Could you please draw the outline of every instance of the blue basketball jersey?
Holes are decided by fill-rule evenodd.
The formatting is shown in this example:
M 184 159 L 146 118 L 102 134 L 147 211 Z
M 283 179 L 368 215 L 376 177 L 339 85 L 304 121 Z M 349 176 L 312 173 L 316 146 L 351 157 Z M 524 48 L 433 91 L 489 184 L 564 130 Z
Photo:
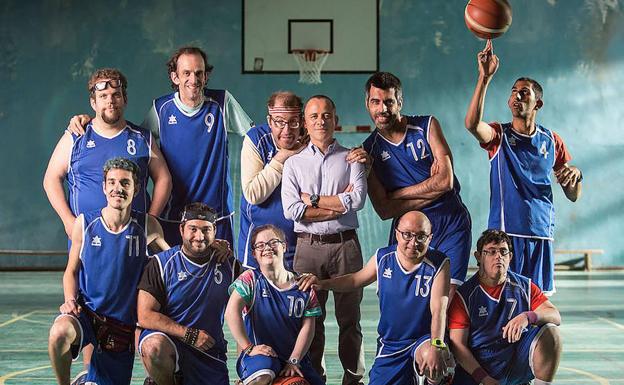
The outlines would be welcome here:
M 257 263 L 253 257 L 250 242 L 253 229 L 264 224 L 272 224 L 278 227 L 284 231 L 288 248 L 284 256 L 285 260 L 292 260 L 297 240 L 294 230 L 294 223 L 284 217 L 281 196 L 281 183 L 266 200 L 259 204 L 252 204 L 248 202 L 243 194 L 241 194 L 241 206 L 240 229 L 238 245 L 238 257 L 244 266 L 257 267 Z M 246 134 L 253 144 L 265 165 L 269 163 L 278 150 L 271 133 L 271 128 L 266 124 L 253 127 Z
M 178 220 L 185 205 L 192 202 L 202 202 L 212 207 L 221 215 L 231 214 L 233 205 L 230 182 L 228 146 L 224 107 L 226 90 L 204 89 L 205 100 L 203 106 L 191 116 L 176 105 L 174 92 L 154 100 L 154 109 L 158 116 L 160 146 L 172 177 L 173 185 L 169 204 L 164 215 L 170 220 Z
M 376 176 L 386 191 L 390 192 L 420 183 L 431 177 L 431 166 L 435 160 L 429 142 L 429 128 L 432 116 L 426 115 L 422 116 L 405 116 L 407 123 L 405 136 L 403 140 L 397 144 L 392 143 L 382 136 L 377 128 L 363 143 L 364 148 L 373 160 L 372 166 Z M 439 197 L 436 201 L 421 209 L 433 223 L 440 215 L 453 215 L 465 217 L 464 222 L 470 223 L 469 215 L 460 197 L 460 183 L 454 175 L 453 189 Z M 390 244 L 394 243 L 394 231 L 390 230 Z
M 83 230 L 83 242 L 80 252 L 81 268 L 79 274 L 79 293 L 87 307 L 99 314 L 113 318 L 129 325 L 134 325 L 136 321 L 136 309 L 137 287 L 142 273 L 147 261 L 146 244 L 146 214 L 132 211 L 130 220 L 124 228 L 116 233 L 111 231 L 106 225 L 100 210 L 84 213 Z
M 207 262 L 201 265 L 195 263 L 186 257 L 179 245 L 156 255 L 167 296 L 167 303 L 162 312 L 179 324 L 204 330 L 215 339 L 215 346 L 210 350 L 225 354 L 227 346 L 223 333 L 223 320 L 225 308 L 229 298 L 228 289 L 234 278 L 233 259 L 226 263 L 218 263 L 216 258 L 212 258 Z
M 502 339 L 502 328 L 513 318 L 523 312 L 531 310 L 531 302 L 530 293 L 531 281 L 527 278 L 509 271 L 499 299 L 493 298 L 480 286 L 478 274 L 474 275 L 456 290 L 465 305 L 470 321 L 469 347 L 475 356 L 482 364 L 490 358 L 495 357 L 499 360 L 504 360 L 505 355 L 511 357 L 514 352 L 514 345 L 508 343 L 506 339 Z
M 302 292 L 295 283 L 290 288 L 282 289 L 275 286 L 257 269 L 247 271 L 241 275 L 233 286 L 232 290 L 236 290 L 240 294 L 244 292 L 243 298 L 250 300 L 245 308 L 243 316 L 247 334 L 254 345 L 265 344 L 271 346 L 281 360 L 285 361 L 289 359 L 302 326 L 304 317 L 321 315 L 316 297 L 312 291 Z
M 377 294 L 379 298 L 380 314 L 378 329 L 380 349 L 377 355 L 386 355 L 398 352 L 413 344 L 421 337 L 431 333 L 431 318 L 430 301 L 433 282 L 441 267 L 449 257 L 431 247 L 421 263 L 411 271 L 406 271 L 399 262 L 397 251 L 397 244 L 378 249 L 375 256 L 377 264 Z
M 488 228 L 502 230 L 513 236 L 525 236 L 552 239 L 554 235 L 554 221 L 555 211 L 553 203 L 552 182 L 552 171 L 557 157 L 554 136 L 550 130 L 536 124 L 536 132 L 531 136 L 522 135 L 514 131 L 510 123 L 504 123 L 502 127 L 502 135 L 501 142 L 496 153 L 490 158 L 490 182 L 491 190 Z
M 123 157 L 131 160 L 139 166 L 139 193 L 133 200 L 132 205 L 133 209 L 140 212 L 145 212 L 149 209 L 150 199 L 147 189 L 147 181 L 149 173 L 149 163 L 151 155 L 151 145 L 152 137 L 150 132 L 127 121 L 127 126 L 116 135 L 109 138 L 98 134 L 91 123 L 87 125 L 84 135 L 80 136 L 72 134 L 73 143 L 69 161 L 67 179 L 70 209 L 75 216 L 105 207 L 107 203 L 102 185 L 103 179 L 103 167 L 106 161 L 115 157 Z

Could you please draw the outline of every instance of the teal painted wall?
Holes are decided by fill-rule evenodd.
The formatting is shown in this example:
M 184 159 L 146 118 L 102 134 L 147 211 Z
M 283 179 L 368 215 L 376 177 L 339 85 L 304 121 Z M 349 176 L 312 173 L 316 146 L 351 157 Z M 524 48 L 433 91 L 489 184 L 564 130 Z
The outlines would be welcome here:
M 0 127 L 2 134 L 0 157 L 0 248 L 61 249 L 66 245 L 60 221 L 48 204 L 41 183 L 47 161 L 71 114 L 90 111 L 85 82 L 95 68 L 110 66 L 120 68 L 129 78 L 129 105 L 125 116 L 140 124 L 152 98 L 170 91 L 164 63 L 176 46 L 189 43 L 204 46 L 215 69 L 209 86 L 229 89 L 256 122 L 265 119 L 265 99 L 275 89 L 290 89 L 304 97 L 323 92 L 336 100 L 342 124 L 370 124 L 364 105 L 363 85 L 369 75 L 324 75 L 321 86 L 304 86 L 297 83 L 298 75 L 241 75 L 241 1 L 193 1 L 185 8 L 172 0 L 92 2 L 66 0 L 32 1 L 4 0 L 0 6 Z M 624 215 L 624 137 L 622 133 L 624 82 L 624 6 L 617 0 L 512 0 L 514 19 L 510 32 L 495 41 L 495 51 L 501 59 L 501 67 L 490 87 L 485 113 L 486 120 L 509 120 L 506 99 L 514 79 L 522 75 L 536 78 L 545 88 L 545 105 L 538 117 L 541 124 L 557 131 L 565 140 L 573 156 L 573 162 L 585 173 L 583 198 L 574 205 L 566 200 L 559 187 L 555 187 L 557 221 L 556 248 L 605 248 L 606 254 L 595 261 L 596 266 L 624 265 L 624 238 L 621 234 Z M 464 1 L 380 0 L 380 68 L 397 74 L 404 82 L 404 113 L 433 114 L 439 118 L 454 155 L 456 172 L 462 184 L 462 197 L 472 213 L 475 236 L 486 227 L 489 191 L 487 156 L 463 128 L 463 118 L 476 78 L 476 53 L 484 45 L 466 30 L 463 20 Z M 361 216 L 363 247 L 368 254 L 384 242 L 388 224 L 379 224 L 369 205 Z M 342 135 L 340 141 L 354 145 L 362 140 L 361 135 Z M 231 155 L 238 153 L 240 140 L 231 141 Z M 4 259 L 5 263 L 28 264 L 32 260 Z M 236 176 L 239 163 L 234 158 L 231 166 Z

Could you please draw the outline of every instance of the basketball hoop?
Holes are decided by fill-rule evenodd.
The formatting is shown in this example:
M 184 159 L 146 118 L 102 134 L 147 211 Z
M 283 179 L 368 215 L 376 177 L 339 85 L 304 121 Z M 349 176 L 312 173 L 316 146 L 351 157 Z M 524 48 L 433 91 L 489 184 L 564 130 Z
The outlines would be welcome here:
M 300 73 L 299 82 L 305 84 L 318 84 L 322 83 L 321 78 L 321 70 L 330 53 L 328 51 L 318 50 L 293 50 L 293 55 L 299 67 Z

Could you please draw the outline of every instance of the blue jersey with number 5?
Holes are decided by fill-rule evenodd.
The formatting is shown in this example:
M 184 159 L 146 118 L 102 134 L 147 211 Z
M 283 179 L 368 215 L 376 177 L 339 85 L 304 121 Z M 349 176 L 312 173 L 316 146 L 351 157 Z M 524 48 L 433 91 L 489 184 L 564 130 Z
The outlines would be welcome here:
M 448 259 L 444 254 L 432 248 L 428 250 L 422 262 L 410 271 L 405 270 L 399 261 L 397 253 L 397 244 L 383 248 L 378 249 L 375 256 L 377 263 L 377 294 L 379 298 L 380 310 L 380 319 L 378 327 L 380 342 L 383 346 L 379 354 L 390 354 L 409 346 L 419 338 L 431 332 L 431 317 L 430 302 L 433 283 L 442 266 Z
M 148 212 L 150 198 L 146 189 L 149 170 L 148 170 L 151 153 L 151 143 L 152 137 L 150 132 L 127 121 L 126 127 L 113 137 L 106 137 L 97 132 L 92 123 L 88 123 L 83 136 L 72 135 L 73 143 L 69 161 L 67 178 L 70 208 L 75 216 L 105 207 L 107 203 L 102 187 L 103 177 L 103 167 L 106 161 L 115 157 L 120 157 L 132 160 L 139 166 L 139 178 L 138 195 L 133 199 L 132 206 L 134 210 L 141 212 Z
M 86 306 L 99 314 L 110 317 L 129 325 L 134 325 L 136 321 L 136 308 L 137 286 L 147 260 L 146 245 L 146 214 L 132 211 L 129 222 L 118 232 L 114 232 L 108 228 L 101 214 L 101 210 L 96 210 L 84 214 L 83 229 L 83 242 L 80 252 L 81 268 L 79 274 L 79 292 Z

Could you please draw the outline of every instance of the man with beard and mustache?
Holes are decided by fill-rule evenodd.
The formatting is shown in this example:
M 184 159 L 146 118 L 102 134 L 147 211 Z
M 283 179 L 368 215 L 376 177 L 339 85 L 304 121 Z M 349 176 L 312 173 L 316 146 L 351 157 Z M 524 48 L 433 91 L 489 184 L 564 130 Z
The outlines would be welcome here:
M 477 260 L 478 271 L 459 288 L 448 309 L 451 349 L 460 365 L 456 372 L 454 383 L 464 385 L 517 385 L 531 382 L 535 385 L 551 385 L 560 361 L 562 344 L 558 326 L 561 322 L 559 311 L 530 279 L 508 270 L 513 257 L 511 239 L 501 230 L 485 230 L 477 242 L 477 249 L 474 254 Z
M 554 234 L 554 211 L 552 187 L 552 170 L 567 199 L 574 202 L 581 196 L 582 173 L 578 168 L 567 164 L 572 159 L 561 138 L 554 132 L 536 123 L 537 112 L 544 106 L 542 85 L 530 78 L 524 77 L 515 80 L 507 103 L 512 114 L 512 121 L 508 123 L 487 123 L 482 120 L 484 100 L 488 86 L 499 65 L 498 57 L 493 53 L 492 42 L 488 41 L 485 48 L 477 54 L 479 77 L 465 119 L 465 126 L 488 154 L 490 161 L 490 210 L 488 228 L 505 231 L 510 237 L 515 255 L 509 270 L 530 278 L 548 295 L 555 293 L 553 240 Z
M 106 198 L 101 189 L 101 169 L 106 161 L 114 157 L 123 157 L 131 160 L 139 166 L 138 196 L 133 201 L 133 209 L 156 216 L 160 215 L 167 202 L 171 189 L 171 177 L 163 157 L 150 132 L 124 119 L 124 111 L 127 105 L 127 79 L 118 69 L 106 68 L 94 71 L 88 82 L 88 88 L 91 106 L 95 112 L 95 117 L 86 127 L 83 135 L 76 135 L 66 131 L 59 141 L 50 159 L 43 181 L 45 191 L 51 204 L 63 222 L 68 238 L 76 218 L 79 214 L 101 208 L 106 205 Z M 147 182 L 148 176 L 152 178 L 154 186 L 152 200 L 147 192 Z M 66 179 L 69 195 L 66 200 L 63 183 Z
M 146 267 L 138 287 L 138 320 L 143 330 L 140 335 L 139 350 L 142 360 L 151 379 L 146 379 L 145 384 L 171 385 L 178 384 L 197 385 L 207 383 L 218 385 L 228 385 L 228 372 L 226 362 L 227 343 L 222 332 L 224 312 L 229 298 L 228 289 L 238 274 L 239 268 L 226 241 L 215 239 L 218 213 L 204 203 L 192 203 L 185 206 L 179 230 L 182 240 L 182 244 L 153 256 Z
M 198 47 L 185 46 L 176 50 L 167 62 L 167 73 L 173 92 L 155 99 L 142 125 L 147 128 L 159 138 L 161 149 L 172 176 L 173 186 L 170 200 L 162 216 L 166 219 L 162 223 L 168 244 L 177 244 L 181 242 L 178 226 L 181 214 L 185 205 L 192 202 L 204 202 L 216 210 L 220 217 L 217 237 L 228 241 L 233 245 L 233 199 L 229 169 L 228 132 L 243 135 L 252 125 L 252 121 L 229 91 L 222 89 L 211 89 L 206 87 L 213 67 L 208 61 L 206 53 Z M 85 115 L 73 117 L 68 129 L 80 135 L 83 131 L 83 127 L 91 117 Z
M 394 230 L 397 243 L 379 249 L 362 269 L 354 273 L 322 280 L 312 275 L 303 275 L 298 284 L 301 290 L 308 290 L 311 286 L 321 290 L 347 291 L 366 286 L 377 281 L 377 294 L 379 298 L 380 315 L 378 334 L 377 354 L 369 375 L 369 385 L 407 385 L 428 383 L 432 384 L 447 383 L 452 376 L 455 363 L 444 341 L 450 278 L 449 257 L 429 246 L 435 236 L 432 232 L 432 226 L 426 215 L 418 211 L 409 211 L 399 218 Z
M 427 215 L 432 222 L 434 238 L 430 241 L 432 246 L 450 258 L 451 280 L 450 299 L 457 286 L 462 284 L 466 276 L 471 244 L 471 217 L 461 199 L 459 182 L 454 174 L 452 154 L 437 119 L 430 115 L 417 116 L 401 115 L 403 100 L 401 82 L 395 75 L 384 71 L 371 75 L 366 84 L 366 107 L 377 129 L 365 140 L 363 146 L 372 159 L 372 170 L 368 177 L 369 195 L 376 211 L 382 219 L 394 218 L 389 243 L 396 243 L 396 224 L 398 218 L 405 212 L 418 209 Z
M 50 330 L 48 352 L 59 385 L 68 385 L 70 380 L 70 370 L 72 359 L 76 359 L 83 348 L 91 344 L 96 345 L 88 372 L 80 381 L 102 385 L 122 385 L 130 383 L 134 358 L 134 331 L 136 323 L 136 300 L 137 285 L 147 261 L 146 244 L 150 238 L 162 239 L 162 230 L 157 220 L 151 216 L 131 209 L 132 200 L 140 193 L 139 167 L 132 161 L 122 158 L 114 158 L 107 161 L 103 167 L 104 180 L 99 183 L 108 204 L 103 208 L 80 214 L 74 224 L 71 235 L 72 242 L 67 265 L 63 278 L 64 303 L 60 307 L 61 314 L 55 320 Z M 159 247 L 168 248 L 165 242 L 158 241 Z

